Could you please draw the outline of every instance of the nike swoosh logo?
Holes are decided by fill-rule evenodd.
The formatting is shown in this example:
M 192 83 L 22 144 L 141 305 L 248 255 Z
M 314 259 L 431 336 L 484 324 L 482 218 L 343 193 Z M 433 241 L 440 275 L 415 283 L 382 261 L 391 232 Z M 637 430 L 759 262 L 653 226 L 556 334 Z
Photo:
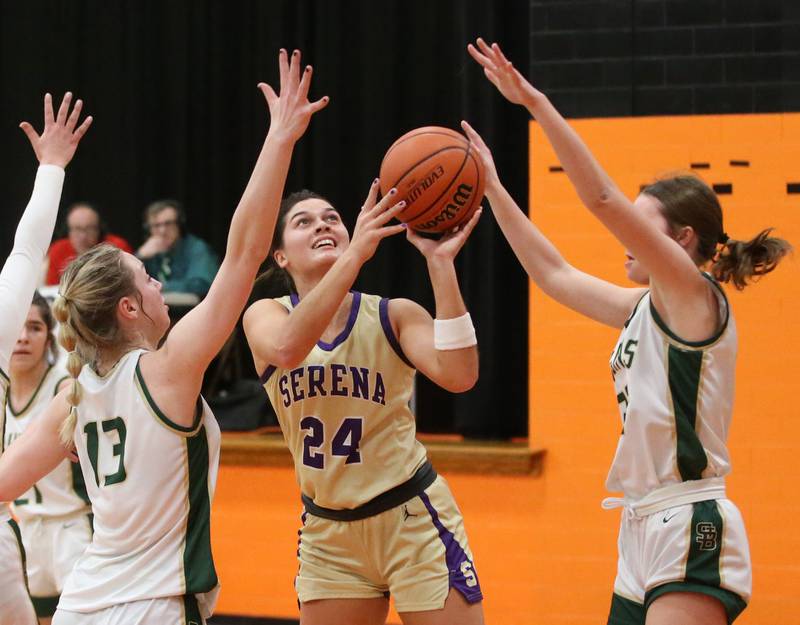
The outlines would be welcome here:
M 665 525 L 666 523 L 677 515 L 677 513 L 672 514 L 674 515 L 668 516 L 664 515 L 666 516 L 662 519 L 662 521 Z

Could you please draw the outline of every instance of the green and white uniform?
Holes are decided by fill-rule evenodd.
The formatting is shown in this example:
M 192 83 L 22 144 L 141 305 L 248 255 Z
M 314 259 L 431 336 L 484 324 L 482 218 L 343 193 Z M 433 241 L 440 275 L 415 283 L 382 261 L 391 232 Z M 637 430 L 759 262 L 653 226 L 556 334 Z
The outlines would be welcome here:
M 38 616 L 53 616 L 65 579 L 91 540 L 92 530 L 90 504 L 79 465 L 65 459 L 51 472 L 13 503 L 12 509 L 19 523 L 27 558 L 28 585 Z M 56 394 L 59 384 L 70 376 L 59 366 L 49 366 L 39 385 L 25 406 L 13 407 L 10 395 L 6 404 L 6 448 L 42 414 Z
M 643 623 L 646 607 L 664 592 L 686 590 L 712 595 L 722 601 L 732 621 L 744 608 L 751 594 L 751 570 L 748 542 L 741 515 L 735 505 L 726 498 L 724 477 L 731 469 L 726 443 L 732 413 L 737 345 L 736 326 L 724 293 L 716 282 L 711 281 L 722 321 L 719 331 L 707 341 L 690 342 L 680 339 L 665 324 L 654 307 L 649 292 L 644 295 L 625 324 L 610 361 L 623 427 L 607 482 L 608 490 L 624 492 L 624 498 L 608 498 L 603 507 L 625 506 L 619 538 L 619 564 L 610 623 Z M 619 616 L 629 612 L 638 618 Z
M 103 377 L 86 365 L 79 376 L 82 392 L 74 438 L 94 515 L 94 537 L 65 584 L 54 623 L 70 622 L 71 613 L 98 612 L 148 600 L 184 598 L 187 603 L 198 606 L 204 618 L 212 613 L 219 587 L 210 548 L 210 506 L 214 491 L 218 464 L 220 437 L 219 427 L 206 403 L 200 397 L 193 426 L 185 428 L 170 421 L 152 400 L 138 365 L 144 349 L 131 350 Z
M 350 315 L 343 331 L 330 343 L 319 341 L 303 361 L 291 370 L 268 366 L 261 378 L 275 411 L 293 458 L 305 508 L 298 552 L 300 563 L 296 586 L 300 602 L 332 598 L 371 598 L 391 592 L 399 612 L 441 609 L 451 587 L 458 589 L 469 602 L 480 601 L 482 597 L 459 511 L 444 479 L 437 475 L 428 461 L 425 448 L 416 439 L 415 419 L 409 408 L 415 369 L 406 358 L 392 328 L 389 316 L 389 300 L 353 291 Z M 290 311 L 299 302 L 295 294 L 277 300 Z

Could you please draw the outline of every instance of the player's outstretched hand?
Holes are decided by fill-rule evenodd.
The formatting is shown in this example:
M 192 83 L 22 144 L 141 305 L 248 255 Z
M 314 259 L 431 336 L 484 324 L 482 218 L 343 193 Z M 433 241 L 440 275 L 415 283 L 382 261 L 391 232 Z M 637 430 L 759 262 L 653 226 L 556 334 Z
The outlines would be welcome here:
M 423 255 L 428 261 L 443 260 L 452 262 L 472 232 L 480 217 L 483 209 L 479 207 L 467 222 L 459 225 L 447 231 L 438 239 L 432 239 L 422 236 L 408 227 L 407 238 Z
M 280 49 L 279 56 L 280 93 L 276 94 L 272 87 L 265 83 L 259 83 L 258 87 L 262 92 L 268 104 L 270 115 L 270 127 L 269 134 L 274 136 L 278 135 L 295 142 L 303 135 L 313 114 L 325 107 L 329 101 L 328 95 L 313 102 L 308 100 L 313 68 L 308 64 L 300 75 L 301 55 L 300 50 L 294 50 L 289 60 L 286 50 Z
M 462 120 L 461 125 L 467 136 L 471 144 L 471 149 L 476 152 L 484 168 L 486 179 L 486 186 L 487 190 L 499 185 L 499 178 L 491 151 L 488 147 L 483 139 L 471 125 L 467 121 Z
M 513 103 L 528 106 L 532 100 L 543 95 L 531 85 L 504 55 L 498 43 L 488 44 L 480 37 L 476 41 L 477 47 L 470 43 L 467 47 L 469 54 L 483 67 L 485 75 L 507 100 Z
M 371 186 L 366 199 L 357 218 L 352 237 L 348 250 L 355 255 L 362 264 L 372 257 L 380 241 L 389 236 L 402 232 L 405 228 L 405 224 L 395 224 L 387 225 L 392 219 L 398 216 L 406 206 L 405 201 L 397 202 L 396 189 L 392 189 L 378 202 L 377 197 L 379 186 L 379 179 L 375 178 Z
M 43 165 L 50 164 L 64 168 L 72 159 L 80 141 L 92 123 L 93 119 L 90 115 L 78 126 L 82 105 L 82 100 L 78 99 L 70 113 L 70 107 L 72 100 L 72 92 L 66 92 L 58 111 L 54 116 L 51 94 L 47 93 L 44 97 L 44 128 L 41 135 L 37 134 L 31 124 L 26 121 L 20 122 L 20 127 L 26 135 L 32 146 L 39 163 Z

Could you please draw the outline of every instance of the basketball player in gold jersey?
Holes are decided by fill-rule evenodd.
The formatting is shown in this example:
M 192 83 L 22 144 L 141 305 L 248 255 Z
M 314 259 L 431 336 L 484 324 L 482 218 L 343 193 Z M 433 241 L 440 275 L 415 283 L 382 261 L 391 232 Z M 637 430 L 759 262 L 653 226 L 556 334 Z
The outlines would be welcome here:
M 277 270 L 286 273 L 292 295 L 258 301 L 245 313 L 244 326 L 257 366 L 294 459 L 304 507 L 298 552 L 299 566 L 296 582 L 302 625 L 382 625 L 386 621 L 390 593 L 405 625 L 483 625 L 482 595 L 459 511 L 444 479 L 437 476 L 415 434 L 415 419 L 408 406 L 416 369 L 451 392 L 464 392 L 473 386 L 479 373 L 475 332 L 462 299 L 453 261 L 477 222 L 479 211 L 463 226 L 434 241 L 406 229 L 407 238 L 425 256 L 436 302 L 435 321 L 420 305 L 405 299 L 387 299 L 350 290 L 357 275 L 383 238 L 404 231 L 404 225 L 386 225 L 404 206 L 393 190 L 377 203 L 378 181 L 374 181 L 358 217 L 352 239 L 332 203 L 309 191 L 295 193 L 283 201 L 271 253 Z

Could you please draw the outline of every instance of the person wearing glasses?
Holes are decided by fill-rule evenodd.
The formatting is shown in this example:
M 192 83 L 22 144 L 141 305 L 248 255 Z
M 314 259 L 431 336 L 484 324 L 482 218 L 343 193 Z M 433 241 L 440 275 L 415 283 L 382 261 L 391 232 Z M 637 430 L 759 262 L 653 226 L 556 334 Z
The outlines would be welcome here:
M 76 257 L 100 243 L 108 243 L 132 254 L 132 247 L 125 239 L 117 235 L 106 232 L 105 224 L 98 210 L 88 202 L 79 202 L 70 206 L 67 212 L 66 223 L 67 237 L 55 240 L 50 246 L 46 260 L 45 285 L 57 285 L 66 266 Z
M 208 243 L 185 231 L 185 213 L 180 202 L 173 200 L 159 200 L 150 204 L 145 211 L 145 228 L 150 236 L 136 252 L 137 257 L 142 260 L 148 273 L 161 282 L 165 292 L 191 293 L 201 298 L 205 296 L 219 268 L 218 258 Z

